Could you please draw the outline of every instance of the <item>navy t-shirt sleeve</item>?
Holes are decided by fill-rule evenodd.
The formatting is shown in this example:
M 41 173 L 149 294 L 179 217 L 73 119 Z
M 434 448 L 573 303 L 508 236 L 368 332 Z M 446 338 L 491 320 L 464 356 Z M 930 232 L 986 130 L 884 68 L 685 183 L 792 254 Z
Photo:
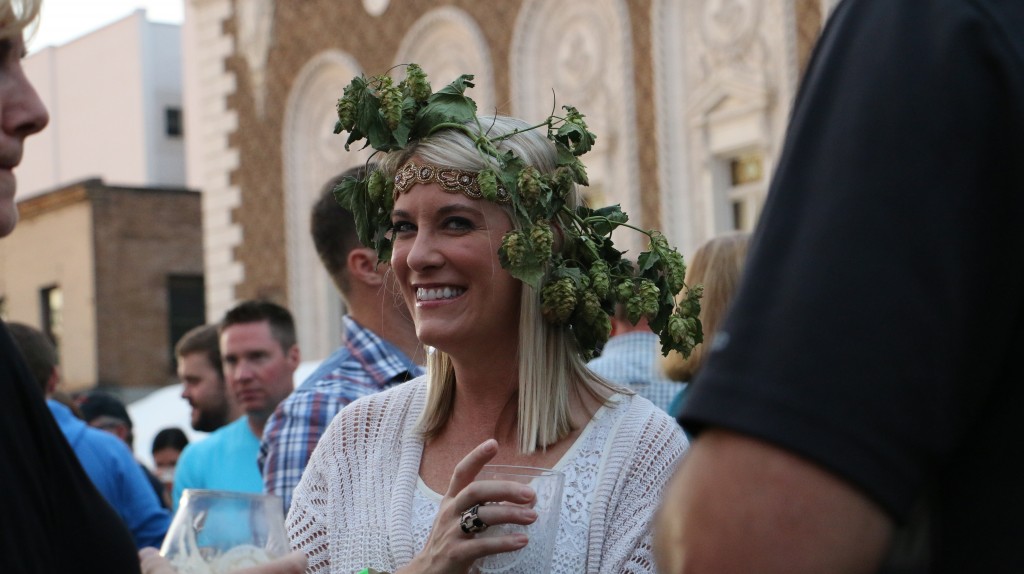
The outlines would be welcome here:
M 944 464 L 962 442 L 1006 366 L 1021 359 L 1009 341 L 1019 333 L 1023 287 L 1022 235 L 1024 100 L 1021 63 L 1000 21 L 971 2 L 864 0 L 841 3 L 821 39 L 796 102 L 785 145 L 753 243 L 742 285 L 708 362 L 690 392 L 680 420 L 690 432 L 717 425 L 764 439 L 808 458 L 846 478 L 899 519 L 906 518 L 932 470 Z

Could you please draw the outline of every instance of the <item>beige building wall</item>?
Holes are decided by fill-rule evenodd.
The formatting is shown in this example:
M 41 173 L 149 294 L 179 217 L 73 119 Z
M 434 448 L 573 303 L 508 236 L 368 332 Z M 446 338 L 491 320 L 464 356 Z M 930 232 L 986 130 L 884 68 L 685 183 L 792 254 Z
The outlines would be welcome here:
M 662 229 L 687 255 L 709 236 L 738 227 L 752 228 L 760 209 L 802 70 L 833 0 L 504 0 L 496 3 L 471 0 L 304 0 L 186 0 L 186 99 L 198 108 L 193 118 L 205 132 L 190 141 L 190 185 L 204 189 L 208 317 L 214 320 L 239 299 L 264 296 L 289 306 L 298 319 L 299 341 L 308 357 L 321 358 L 338 345 L 337 297 L 315 259 L 308 236 L 308 208 L 323 179 L 363 159 L 342 151 L 344 137 L 332 135 L 334 106 L 345 84 L 357 73 L 378 74 L 409 60 L 423 64 L 436 90 L 464 71 L 476 74 L 481 87 L 470 92 L 487 110 L 542 120 L 551 108 L 552 89 L 558 104 L 578 104 L 599 138 L 587 161 L 595 202 L 622 203 L 635 223 Z M 737 183 L 733 173 L 760 175 Z M 640 244 L 626 242 L 634 256 Z
M 97 344 L 97 383 L 127 386 L 161 386 L 175 381 L 172 371 L 168 297 L 169 276 L 198 276 L 203 274 L 200 203 L 197 193 L 179 189 L 118 189 L 96 188 L 91 197 L 94 227 L 96 306 L 101 311 L 96 318 Z
M 26 140 L 24 158 L 18 170 L 19 195 L 23 198 L 91 177 L 100 177 L 112 184 L 137 186 L 154 185 L 182 186 L 185 182 L 183 137 L 168 137 L 165 132 L 165 108 L 182 107 L 180 30 L 179 26 L 147 22 L 144 11 L 140 10 L 116 22 L 61 46 L 47 47 L 24 58 L 24 70 L 50 112 L 51 122 L 44 131 Z
M 1 242 L 3 268 L 0 274 L 0 290 L 5 300 L 7 320 L 25 323 L 42 329 L 41 319 L 40 290 L 50 286 L 59 286 L 63 295 L 62 332 L 59 347 L 60 361 L 66 390 L 71 392 L 95 386 L 98 367 L 95 343 L 97 335 L 96 326 L 95 284 L 92 278 L 94 265 L 92 210 L 84 186 L 74 186 L 43 196 L 20 202 L 21 219 L 13 233 Z
M 203 266 L 199 193 L 178 188 L 131 188 L 106 186 L 99 180 L 90 180 L 18 202 L 23 217 L 13 233 L 0 244 L 0 291 L 8 320 L 23 322 L 46 330 L 42 322 L 40 290 L 58 285 L 63 295 L 59 339 L 59 351 L 66 390 L 72 392 L 100 385 L 127 388 L 157 387 L 173 382 L 168 284 L 171 276 L 201 277 Z

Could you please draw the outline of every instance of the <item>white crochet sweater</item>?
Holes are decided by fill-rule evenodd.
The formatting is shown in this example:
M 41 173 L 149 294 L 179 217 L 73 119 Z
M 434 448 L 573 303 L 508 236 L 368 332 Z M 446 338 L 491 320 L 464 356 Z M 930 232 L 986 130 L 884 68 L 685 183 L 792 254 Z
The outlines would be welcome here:
M 286 524 L 293 548 L 304 550 L 309 560 L 308 572 L 353 573 L 367 567 L 391 573 L 411 560 L 421 548 L 422 536 L 414 536 L 414 506 L 423 441 L 415 426 L 425 403 L 426 380 L 422 377 L 388 391 L 360 399 L 341 411 L 322 437 L 296 490 Z M 551 572 L 623 573 L 655 573 L 650 528 L 662 491 L 688 444 L 673 419 L 641 397 L 616 395 L 613 405 L 600 411 L 585 433 L 604 437 L 603 453 L 588 448 L 572 449 L 566 456 L 590 459 L 594 479 L 583 484 L 565 483 L 566 502 L 573 499 L 572 489 L 578 489 L 576 499 L 588 501 L 586 533 L 575 531 L 587 539 L 571 546 L 585 546 L 585 569 L 580 570 L 577 561 L 581 558 L 562 545 L 556 548 Z M 563 507 L 559 535 L 571 523 Z

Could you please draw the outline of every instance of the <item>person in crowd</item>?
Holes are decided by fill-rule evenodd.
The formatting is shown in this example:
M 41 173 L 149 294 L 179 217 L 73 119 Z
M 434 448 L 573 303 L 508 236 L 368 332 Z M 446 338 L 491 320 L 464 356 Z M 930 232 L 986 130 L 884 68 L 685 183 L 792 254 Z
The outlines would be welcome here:
M 220 323 L 220 351 L 223 358 L 224 374 L 229 390 L 245 413 L 242 417 L 210 434 L 207 438 L 188 445 L 179 458 L 175 474 L 172 500 L 176 509 L 183 490 L 189 488 L 223 490 L 243 492 L 263 492 L 263 483 L 257 463 L 260 441 L 267 420 L 277 406 L 293 389 L 293 374 L 301 361 L 292 314 L 285 308 L 267 301 L 244 301 L 228 311 Z
M 115 396 L 104 391 L 94 390 L 80 395 L 76 399 L 81 417 L 88 425 L 115 435 L 127 445 L 131 452 L 134 447 L 133 422 L 123 402 Z M 164 508 L 171 508 L 169 496 L 165 494 L 165 489 L 162 482 L 143 463 L 137 462 Z
M 715 334 L 722 322 L 739 283 L 749 243 L 749 234 L 744 232 L 734 232 L 713 237 L 699 246 L 690 261 L 686 275 L 687 285 L 703 285 L 703 294 L 699 316 L 703 327 L 704 341 L 695 347 L 691 354 L 684 358 L 679 352 L 671 352 L 662 359 L 662 367 L 667 377 L 687 384 L 672 400 L 668 410 L 670 414 L 677 415 L 691 389 L 689 382 L 694 380 L 706 357 L 706 349 L 713 348 Z
M 12 340 L 4 322 L 0 320 L 0 469 L 0 571 L 7 573 L 98 572 L 139 572 L 139 566 L 131 536 L 121 519 L 94 486 L 49 411 L 43 393 Z M 20 67 L 25 50 L 22 32 L 37 20 L 41 0 L 0 0 L 0 183 L 0 239 L 9 235 L 17 224 L 16 181 L 13 171 L 19 164 L 26 138 L 41 131 L 48 123 L 48 112 Z M 54 540 L 60 540 L 59 551 L 55 551 Z
M 390 262 L 422 343 L 431 347 L 426 376 L 353 402 L 336 416 L 316 448 L 295 493 L 287 520 L 293 547 L 305 550 L 311 571 L 467 572 L 477 558 L 524 548 L 530 541 L 521 533 L 479 539 L 476 534 L 495 524 L 528 524 L 536 520 L 533 490 L 511 482 L 473 479 L 486 462 L 558 469 L 567 477 L 551 572 L 653 572 L 650 524 L 661 490 L 687 445 L 675 422 L 648 401 L 597 376 L 587 369 L 581 353 L 594 350 L 583 323 L 572 333 L 564 322 L 576 292 L 570 283 L 553 280 L 540 289 L 524 284 L 501 265 L 499 251 L 532 234 L 514 228 L 531 209 L 564 213 L 557 207 L 564 197 L 567 213 L 580 201 L 574 182 L 584 179 L 580 162 L 572 173 L 555 169 L 558 156 L 553 142 L 521 120 L 470 116 L 454 124 L 449 114 L 430 116 L 429 109 L 415 113 L 423 122 L 405 147 L 384 156 L 380 171 L 369 175 L 363 195 L 360 183 L 349 179 L 339 192 L 344 201 L 380 219 L 361 218 L 360 237 L 374 243 L 383 257 L 393 247 Z M 558 220 L 573 240 L 554 242 L 554 231 L 545 222 L 534 225 L 538 258 L 582 246 L 580 229 Z M 490 177 L 500 164 L 539 185 L 526 184 L 513 196 Z M 598 307 L 585 317 L 607 337 L 607 314 Z M 535 285 L 540 262 L 521 268 Z M 572 127 L 592 139 L 578 115 Z M 449 112 L 461 102 L 474 111 L 469 99 L 459 95 Z M 550 183 L 556 189 L 546 198 L 541 190 Z
M 808 66 L 737 296 L 679 418 L 698 438 L 666 493 L 657 529 L 659 567 L 665 574 L 681 572 L 850 572 L 1024 572 L 1021 551 L 1024 467 L 1012 462 L 1024 435 L 1024 313 L 1024 180 L 1020 176 L 1024 135 L 1024 2 L 847 0 L 837 5 Z
M 320 437 L 340 409 L 360 397 L 386 389 L 422 374 L 424 370 L 410 357 L 424 358 L 405 304 L 396 299 L 387 266 L 377 264 L 377 256 L 373 250 L 360 245 L 352 214 L 335 200 L 332 190 L 346 177 L 365 177 L 365 167 L 357 167 L 327 181 L 311 211 L 311 234 L 320 259 L 339 291 L 348 313 L 343 317 L 343 345 L 320 365 L 277 409 L 268 422 L 261 445 L 261 465 L 266 493 L 282 496 L 288 509 L 292 494 Z
M 131 532 L 138 547 L 157 546 L 161 543 L 170 523 L 170 513 L 160 505 L 158 495 L 152 489 L 142 469 L 125 443 L 114 435 L 95 428 L 76 418 L 68 408 L 49 398 L 47 404 L 53 416 L 92 482 L 119 514 Z M 45 333 L 26 324 L 12 323 L 8 326 L 15 343 L 25 358 L 37 383 L 47 396 L 52 395 L 60 380 L 56 349 Z
M 164 488 L 164 495 L 169 505 L 172 497 L 174 472 L 181 453 L 189 443 L 187 436 L 179 427 L 169 427 L 161 430 L 156 434 L 152 442 L 151 452 L 156 469 L 156 473 Z
M 602 349 L 600 356 L 589 361 L 587 365 L 592 371 L 608 380 L 624 386 L 644 397 L 663 410 L 668 410 L 670 403 L 683 390 L 683 385 L 665 377 L 660 364 L 660 346 L 657 335 L 651 329 L 646 318 L 641 317 L 635 324 L 629 320 L 627 306 L 619 304 L 611 318 L 611 336 Z
M 191 425 L 195 430 L 203 432 L 212 432 L 238 419 L 242 412 L 237 403 L 228 391 L 223 372 L 217 325 L 206 325 L 193 328 L 180 338 L 174 347 L 177 361 L 177 374 L 183 386 L 182 398 L 187 400 L 192 409 L 191 416 Z

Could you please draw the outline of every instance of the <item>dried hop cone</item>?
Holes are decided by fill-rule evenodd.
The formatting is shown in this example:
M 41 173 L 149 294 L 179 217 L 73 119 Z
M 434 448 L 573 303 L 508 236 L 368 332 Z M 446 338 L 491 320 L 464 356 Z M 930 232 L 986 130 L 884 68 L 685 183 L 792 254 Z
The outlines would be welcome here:
M 541 292 L 542 314 L 549 323 L 560 325 L 566 324 L 571 316 L 577 302 L 575 288 L 572 280 L 568 278 L 561 278 L 546 285 Z
M 410 64 L 406 70 L 406 78 L 403 82 L 407 93 L 417 102 L 425 102 L 430 95 L 432 91 L 426 74 L 418 64 Z
M 621 302 L 625 302 L 632 298 L 634 294 L 634 287 L 632 282 L 628 280 L 623 280 L 616 285 L 615 292 L 617 299 Z
M 521 266 L 525 260 L 529 245 L 527 240 L 523 231 L 519 230 L 515 230 L 509 232 L 504 235 L 499 251 L 502 253 L 509 264 L 513 268 Z
M 370 200 L 377 203 L 384 203 L 386 191 L 386 183 L 384 174 L 380 170 L 375 170 L 370 173 L 367 181 L 368 193 Z
M 402 117 L 402 94 L 400 89 L 394 86 L 392 78 L 383 75 L 378 92 L 381 103 L 381 112 L 389 129 L 394 130 L 398 127 Z
M 344 96 L 338 100 L 337 107 L 338 121 L 342 129 L 350 131 L 354 128 L 355 120 L 355 102 L 353 97 L 351 97 L 350 90 L 346 88 Z
M 491 168 L 480 171 L 477 177 L 477 182 L 484 198 L 490 201 L 495 201 L 497 198 L 497 191 L 498 187 L 496 174 Z
M 672 250 L 665 253 L 662 259 L 664 263 L 665 277 L 671 292 L 676 294 L 683 288 L 686 271 L 686 267 L 682 255 L 675 250 Z
M 602 299 L 607 297 L 610 287 L 610 281 L 609 268 L 607 262 L 602 259 L 597 259 L 591 266 L 588 272 L 592 288 L 598 297 Z
M 578 309 L 580 316 L 585 323 L 589 325 L 599 325 L 601 316 L 607 316 L 607 313 L 602 309 L 600 299 L 597 294 L 590 290 L 584 290 L 581 295 L 578 305 Z
M 541 189 L 541 174 L 534 166 L 528 166 L 520 171 L 517 181 L 517 187 L 523 204 L 529 207 L 535 206 L 540 199 Z
M 659 301 L 660 291 L 655 283 L 647 279 L 641 279 L 639 285 L 637 296 L 639 299 L 640 313 L 650 319 L 652 319 L 657 316 L 659 308 Z
M 554 233 L 548 221 L 544 220 L 538 220 L 530 231 L 530 240 L 534 252 L 542 261 L 546 261 L 550 259 L 554 242 Z

